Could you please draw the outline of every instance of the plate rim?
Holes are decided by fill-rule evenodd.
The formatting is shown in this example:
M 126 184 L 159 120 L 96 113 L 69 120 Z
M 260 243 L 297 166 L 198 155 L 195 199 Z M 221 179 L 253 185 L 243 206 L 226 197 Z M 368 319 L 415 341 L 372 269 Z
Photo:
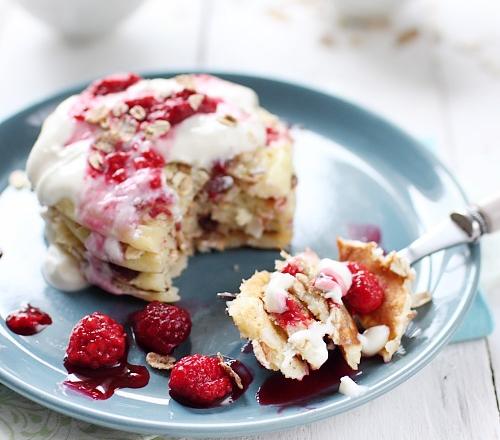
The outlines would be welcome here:
M 75 402 L 68 402 L 61 397 L 39 389 L 4 369 L 0 360 L 0 382 L 28 399 L 57 412 L 91 423 L 119 430 L 127 430 L 139 433 L 159 433 L 171 435 L 188 435 L 194 437 L 206 437 L 216 435 L 220 437 L 278 431 L 313 422 L 351 410 L 379 397 L 407 380 L 430 362 L 450 339 L 462 321 L 476 295 L 481 265 L 480 243 L 470 246 L 470 271 L 463 294 L 463 301 L 460 309 L 454 311 L 452 318 L 418 355 L 410 364 L 404 366 L 370 389 L 366 394 L 355 399 L 347 399 L 343 405 L 331 408 L 331 404 L 289 415 L 281 415 L 272 419 L 237 422 L 199 423 L 195 425 L 188 423 L 179 423 L 169 420 L 159 423 L 128 416 L 123 416 L 88 407 L 83 407 Z M 291 87 L 305 92 L 318 94 L 370 119 L 378 124 L 384 125 L 392 131 L 412 140 L 418 153 L 440 168 L 450 180 L 466 205 L 469 201 L 463 188 L 456 177 L 440 159 L 417 139 L 389 120 L 358 104 L 338 96 L 328 91 L 312 85 L 270 75 L 262 75 L 230 70 L 205 70 L 195 69 L 175 70 L 140 72 L 144 78 L 167 77 L 185 73 L 206 73 L 231 79 L 237 82 L 242 79 L 263 81 Z M 78 92 L 90 83 L 85 81 L 51 94 L 0 119 L 1 126 L 28 113 L 50 101 L 56 100 Z

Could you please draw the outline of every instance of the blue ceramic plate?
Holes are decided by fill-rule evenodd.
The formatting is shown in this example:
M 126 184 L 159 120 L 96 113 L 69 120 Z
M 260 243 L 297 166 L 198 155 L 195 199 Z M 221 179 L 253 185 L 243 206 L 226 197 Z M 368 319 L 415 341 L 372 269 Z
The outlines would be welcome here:
M 241 435 L 282 429 L 332 416 L 363 404 L 387 392 L 413 375 L 432 359 L 448 340 L 468 309 L 476 290 L 480 261 L 478 247 L 461 247 L 427 258 L 418 268 L 417 290 L 433 291 L 434 302 L 420 309 L 403 342 L 405 348 L 388 364 L 372 361 L 364 362 L 358 382 L 368 387 L 368 393 L 355 399 L 335 394 L 313 399 L 305 406 L 279 407 L 261 406 L 256 402 L 255 392 L 269 374 L 257 365 L 251 354 L 241 353 L 242 341 L 224 311 L 226 305 L 214 296 L 217 291 L 236 291 L 242 278 L 248 277 L 255 269 L 271 268 L 277 252 L 244 249 L 195 256 L 177 282 L 183 298 L 180 304 L 190 310 L 194 324 L 190 340 L 175 355 L 196 352 L 211 354 L 219 351 L 241 360 L 253 370 L 255 377 L 250 389 L 233 405 L 213 410 L 195 410 L 184 407 L 169 399 L 166 375 L 151 370 L 151 381 L 146 388 L 120 390 L 107 401 L 93 401 L 60 386 L 66 375 L 62 363 L 68 336 L 72 327 L 83 315 L 99 310 L 123 321 L 129 313 L 143 305 L 138 300 L 110 295 L 94 287 L 77 293 L 59 292 L 46 285 L 40 273 L 44 244 L 38 206 L 33 193 L 7 188 L 0 198 L 0 246 L 5 253 L 0 263 L 0 314 L 2 318 L 26 300 L 53 316 L 54 324 L 38 335 L 27 337 L 13 335 L 0 321 L 0 380 L 19 393 L 54 410 L 94 423 L 130 431 L 200 437 Z M 354 224 L 373 224 L 381 227 L 385 249 L 402 248 L 453 209 L 461 209 L 467 204 L 462 190 L 444 166 L 415 140 L 380 118 L 354 105 L 318 91 L 285 82 L 243 75 L 220 75 L 230 80 L 250 86 L 258 92 L 265 107 L 293 124 L 298 124 L 308 131 L 298 135 L 295 161 L 299 180 L 294 251 L 310 246 L 324 256 L 336 256 L 335 236 L 348 234 Z M 44 118 L 62 99 L 80 89 L 75 88 L 38 103 L 4 121 L 0 126 L 0 184 L 3 189 L 12 170 L 22 168 Z M 144 363 L 144 354 L 132 347 L 129 359 L 132 363 Z

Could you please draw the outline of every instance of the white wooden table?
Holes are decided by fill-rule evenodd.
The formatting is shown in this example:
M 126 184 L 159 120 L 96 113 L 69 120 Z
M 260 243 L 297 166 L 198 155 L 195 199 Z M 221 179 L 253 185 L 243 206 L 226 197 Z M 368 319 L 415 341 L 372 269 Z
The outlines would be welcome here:
M 500 187 L 500 33 L 497 29 L 500 17 L 500 9 L 494 0 L 469 1 L 447 0 L 414 2 L 410 7 L 415 14 L 401 14 L 392 27 L 381 29 L 345 29 L 336 25 L 328 0 L 150 0 L 116 32 L 99 41 L 76 45 L 64 41 L 9 0 L 0 0 L 0 117 L 73 83 L 111 72 L 124 70 L 215 69 L 260 73 L 308 83 L 348 98 L 380 113 L 420 138 L 437 142 L 443 159 L 450 165 L 473 198 L 478 198 Z M 276 434 L 259 436 L 258 439 L 363 439 L 368 438 L 401 439 L 443 438 L 458 439 L 500 439 L 498 392 L 500 381 L 500 329 L 491 338 L 450 345 L 424 370 L 389 394 L 359 409 L 315 424 Z M 488 294 L 496 316 L 500 320 L 500 241 L 498 237 L 484 240 L 483 285 Z M 18 433 L 8 433 L 15 439 L 27 438 Z M 78 438 L 69 433 L 56 438 Z

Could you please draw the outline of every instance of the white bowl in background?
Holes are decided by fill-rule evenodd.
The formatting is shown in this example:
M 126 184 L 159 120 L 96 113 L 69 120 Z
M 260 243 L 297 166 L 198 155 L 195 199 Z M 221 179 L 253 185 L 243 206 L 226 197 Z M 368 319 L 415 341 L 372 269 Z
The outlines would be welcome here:
M 74 39 L 86 39 L 98 36 L 113 30 L 122 21 L 138 8 L 144 0 L 17 0 L 23 7 L 33 15 L 58 31 L 65 36 Z
M 360 21 L 381 20 L 388 19 L 399 7 L 405 0 L 334 0 L 334 6 L 340 20 L 343 21 Z

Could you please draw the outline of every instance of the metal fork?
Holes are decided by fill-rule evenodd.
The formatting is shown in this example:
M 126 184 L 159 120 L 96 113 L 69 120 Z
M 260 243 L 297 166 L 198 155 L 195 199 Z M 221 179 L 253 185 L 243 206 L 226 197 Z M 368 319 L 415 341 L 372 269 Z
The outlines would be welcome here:
M 492 233 L 500 230 L 500 194 L 489 198 L 480 203 L 471 205 L 463 212 L 453 212 L 447 218 L 410 244 L 409 246 L 399 251 L 398 254 L 407 259 L 410 264 L 414 264 L 426 256 L 434 253 L 457 245 L 477 242 L 483 235 Z

